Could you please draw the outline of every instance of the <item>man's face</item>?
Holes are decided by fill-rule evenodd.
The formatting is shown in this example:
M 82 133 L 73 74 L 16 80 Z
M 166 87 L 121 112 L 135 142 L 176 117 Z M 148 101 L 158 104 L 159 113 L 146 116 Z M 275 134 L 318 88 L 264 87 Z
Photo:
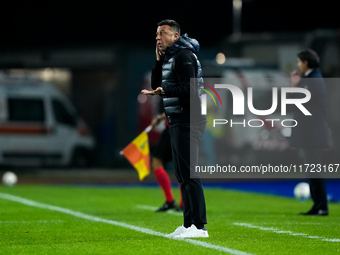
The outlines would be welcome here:
M 299 70 L 300 68 L 301 73 L 304 74 L 309 70 L 308 63 L 307 61 L 302 61 L 299 57 L 298 59 L 298 65 L 297 63 Z
M 170 26 L 166 25 L 162 25 L 157 28 L 156 37 L 156 44 L 158 51 L 163 52 L 165 52 L 166 48 L 170 46 L 176 41 L 178 40 L 179 36 L 179 34 L 170 30 Z

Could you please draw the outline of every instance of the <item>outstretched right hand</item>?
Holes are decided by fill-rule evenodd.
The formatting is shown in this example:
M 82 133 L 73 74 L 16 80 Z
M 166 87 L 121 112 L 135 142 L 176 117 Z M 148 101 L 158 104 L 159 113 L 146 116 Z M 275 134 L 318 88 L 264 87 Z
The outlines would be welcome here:
M 158 87 L 158 88 L 155 89 L 157 90 L 154 90 L 150 91 L 152 90 L 143 89 L 141 92 L 142 94 L 147 95 L 161 95 L 162 91 L 162 87 Z

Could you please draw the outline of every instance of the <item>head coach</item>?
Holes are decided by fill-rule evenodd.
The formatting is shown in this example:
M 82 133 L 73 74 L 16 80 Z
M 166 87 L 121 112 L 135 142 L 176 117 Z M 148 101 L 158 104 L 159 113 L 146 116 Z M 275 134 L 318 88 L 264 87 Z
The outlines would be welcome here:
M 141 90 L 144 95 L 158 95 L 162 97 L 165 113 L 170 127 L 169 129 L 176 177 L 180 183 L 183 200 L 183 211 L 184 221 L 183 225 L 178 227 L 175 231 L 167 236 L 173 238 L 187 238 L 208 237 L 208 232 L 204 225 L 207 224 L 205 199 L 201 179 L 196 176 L 190 177 L 190 168 L 197 164 L 199 148 L 199 144 L 206 126 L 206 117 L 200 113 L 200 101 L 202 81 L 202 74 L 201 65 L 196 55 L 199 49 L 199 44 L 196 39 L 189 38 L 187 34 L 181 35 L 179 24 L 173 20 L 163 20 L 157 24 L 156 41 L 156 65 L 152 71 L 151 84 L 152 90 Z

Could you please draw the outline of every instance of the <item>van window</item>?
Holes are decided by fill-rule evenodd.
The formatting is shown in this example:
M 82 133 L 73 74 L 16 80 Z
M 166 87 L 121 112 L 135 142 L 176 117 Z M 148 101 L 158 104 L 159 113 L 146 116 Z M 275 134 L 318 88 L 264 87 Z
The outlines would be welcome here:
M 44 113 L 43 100 L 39 99 L 28 99 L 10 98 L 8 100 L 9 116 L 9 120 L 12 121 L 17 121 L 38 122 L 43 122 L 45 118 L 44 117 Z
M 71 114 L 59 100 L 54 100 L 56 99 L 52 100 L 52 103 L 54 115 L 58 123 L 68 125 L 75 126 L 77 125 L 77 121 L 75 117 Z

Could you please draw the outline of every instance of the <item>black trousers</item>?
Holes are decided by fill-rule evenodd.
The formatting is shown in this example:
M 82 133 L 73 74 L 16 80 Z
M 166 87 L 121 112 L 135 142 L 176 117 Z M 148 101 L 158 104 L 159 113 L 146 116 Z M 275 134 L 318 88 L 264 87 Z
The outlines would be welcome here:
M 204 193 L 202 183 L 200 177 L 190 178 L 190 167 L 194 168 L 198 161 L 199 144 L 205 129 L 205 124 L 195 126 L 187 124 L 174 124 L 169 127 L 173 157 L 173 161 L 175 169 L 175 175 L 180 185 L 183 202 L 183 207 L 184 225 L 189 226 L 192 224 L 197 224 L 201 225 L 207 223 L 206 214 L 206 209 Z
M 314 203 L 312 210 L 317 210 L 321 209 L 324 210 L 328 210 L 328 204 L 326 188 L 326 180 L 323 178 L 309 178 L 308 180 L 310 187 L 311 197 Z M 322 149 L 314 148 L 309 149 L 307 148 L 303 148 L 302 150 L 303 160 L 305 164 L 319 164 L 323 165 L 325 163 Z

